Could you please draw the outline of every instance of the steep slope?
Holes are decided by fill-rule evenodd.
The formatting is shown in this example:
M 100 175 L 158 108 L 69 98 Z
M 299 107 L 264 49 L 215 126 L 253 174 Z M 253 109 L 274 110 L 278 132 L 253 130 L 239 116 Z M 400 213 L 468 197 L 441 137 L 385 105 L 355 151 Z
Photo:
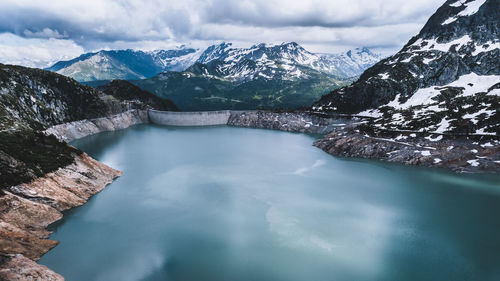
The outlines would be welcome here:
M 81 82 L 101 80 L 126 79 L 138 79 L 149 78 L 161 72 L 169 70 L 176 71 L 183 70 L 193 63 L 198 58 L 199 54 L 195 49 L 182 47 L 172 50 L 161 50 L 148 52 L 129 50 L 100 51 L 96 53 L 88 53 L 72 60 L 59 62 L 48 68 L 48 70 L 67 76 L 71 77 Z
M 153 108 L 157 110 L 170 111 L 177 111 L 179 110 L 175 104 L 171 100 L 159 98 L 151 93 L 143 90 L 127 81 L 123 80 L 114 80 L 106 85 L 98 87 L 98 90 L 105 94 L 109 95 L 123 102 L 133 103 L 133 108 L 138 109 L 142 109 Z
M 0 129 L 5 130 L 21 129 L 25 128 L 38 129 L 60 123 L 76 120 L 96 117 L 111 113 L 106 104 L 100 99 L 99 94 L 95 89 L 81 85 L 73 79 L 47 71 L 16 66 L 0 65 Z
M 377 128 L 393 130 L 410 130 L 443 133 L 466 134 L 483 134 L 498 135 L 500 131 L 500 38 L 500 0 L 449 0 L 435 12 L 417 36 L 413 37 L 398 53 L 383 60 L 365 71 L 357 82 L 324 96 L 313 106 L 313 110 L 322 112 L 355 113 L 375 117 L 374 124 Z

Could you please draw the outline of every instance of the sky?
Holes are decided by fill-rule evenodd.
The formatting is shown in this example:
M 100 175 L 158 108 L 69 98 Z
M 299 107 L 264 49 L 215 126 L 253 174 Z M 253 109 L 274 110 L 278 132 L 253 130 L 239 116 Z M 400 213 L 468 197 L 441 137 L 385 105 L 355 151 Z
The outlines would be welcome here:
M 297 42 L 310 51 L 321 53 L 335 53 L 358 47 L 369 47 L 382 54 L 389 55 L 396 52 L 421 29 L 427 20 L 445 1 L 440 0 L 251 0 L 64 0 L 0 0 L 0 62 L 35 67 L 46 67 L 57 61 L 71 59 L 83 53 L 105 49 L 132 49 L 149 50 L 174 48 L 182 44 L 196 48 L 203 48 L 215 43 L 232 42 L 236 46 L 246 47 L 259 43 Z

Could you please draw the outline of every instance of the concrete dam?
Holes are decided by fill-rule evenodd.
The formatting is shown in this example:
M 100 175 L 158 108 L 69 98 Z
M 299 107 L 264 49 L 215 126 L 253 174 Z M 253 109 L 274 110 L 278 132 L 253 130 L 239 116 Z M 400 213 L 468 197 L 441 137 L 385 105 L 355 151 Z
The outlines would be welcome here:
M 156 124 L 162 125 L 177 126 L 200 126 L 223 125 L 227 125 L 229 118 L 233 112 L 229 110 L 217 111 L 191 112 L 180 112 L 166 111 L 148 110 L 148 112 L 151 123 Z

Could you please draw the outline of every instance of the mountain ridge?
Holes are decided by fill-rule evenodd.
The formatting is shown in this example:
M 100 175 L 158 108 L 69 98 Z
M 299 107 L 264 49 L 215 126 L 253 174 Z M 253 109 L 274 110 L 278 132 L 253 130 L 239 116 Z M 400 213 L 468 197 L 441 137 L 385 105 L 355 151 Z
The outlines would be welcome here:
M 375 117 L 374 125 L 381 129 L 425 131 L 440 133 L 479 134 L 500 134 L 500 114 L 499 110 L 500 66 L 498 59 L 500 55 L 500 23 L 500 0 L 471 0 L 461 1 L 447 0 L 429 19 L 420 32 L 409 40 L 407 44 L 397 53 L 383 60 L 366 70 L 355 83 L 324 96 L 312 106 L 313 111 L 357 114 Z
M 76 79 L 81 82 L 89 82 L 99 80 L 108 80 L 121 79 L 128 80 L 147 79 L 166 71 L 184 71 L 189 67 L 197 63 L 207 64 L 217 60 L 227 61 L 233 59 L 246 59 L 250 61 L 263 60 L 266 58 L 259 58 L 255 54 L 264 54 L 271 57 L 269 61 L 281 60 L 294 65 L 304 65 L 326 74 L 346 78 L 358 75 L 365 69 L 380 60 L 381 56 L 372 52 L 366 48 L 360 48 L 369 61 L 362 61 L 346 54 L 352 54 L 353 50 L 338 54 L 317 54 L 307 51 L 297 43 L 293 42 L 271 45 L 263 43 L 257 44 L 247 48 L 236 48 L 230 43 L 224 42 L 210 46 L 205 49 L 195 49 L 182 46 L 173 50 L 140 51 L 128 50 L 120 50 L 102 51 L 84 54 L 72 60 L 58 62 L 47 69 Z M 362 54 L 354 50 L 356 55 Z

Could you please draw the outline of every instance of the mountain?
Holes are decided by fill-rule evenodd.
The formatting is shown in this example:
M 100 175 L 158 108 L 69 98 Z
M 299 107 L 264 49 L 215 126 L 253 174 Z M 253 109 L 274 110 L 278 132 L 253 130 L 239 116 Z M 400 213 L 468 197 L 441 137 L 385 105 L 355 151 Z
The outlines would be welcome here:
M 129 50 L 122 50 L 102 51 L 84 54 L 72 60 L 59 62 L 46 69 L 60 74 L 71 77 L 81 82 L 86 82 L 100 80 L 129 79 L 139 79 L 150 78 L 163 71 L 179 71 L 183 70 L 194 63 L 199 56 L 199 52 L 194 49 L 182 46 L 173 50 L 160 50 L 148 52 Z
M 381 57 L 366 48 L 352 50 L 345 53 L 331 55 L 315 54 L 307 51 L 296 43 L 284 43 L 280 45 L 273 45 L 260 44 L 247 48 L 234 48 L 231 43 L 223 43 L 211 46 L 204 50 L 197 50 L 183 46 L 173 50 L 160 50 L 149 52 L 126 50 L 104 51 L 84 54 L 72 60 L 59 62 L 48 68 L 48 70 L 71 77 L 81 82 L 87 82 L 118 79 L 133 80 L 150 78 L 162 72 L 171 71 L 183 71 L 196 63 L 207 64 L 213 61 L 221 61 L 226 65 L 225 76 L 238 74 L 236 69 L 230 69 L 229 62 L 240 63 L 246 61 L 260 62 L 262 67 L 268 62 L 280 63 L 283 67 L 301 65 L 328 74 L 344 78 L 357 76 L 368 67 L 379 61 Z M 297 71 L 294 76 L 301 75 Z M 291 69 L 291 73 L 297 69 Z
M 332 92 L 324 96 L 312 106 L 314 111 L 356 114 L 374 117 L 371 123 L 377 128 L 385 130 L 402 130 L 443 133 L 461 134 L 500 135 L 500 0 L 448 0 L 433 14 L 417 36 L 412 38 L 398 53 L 381 61 L 365 71 L 355 83 Z
M 196 63 L 182 72 L 166 72 L 150 79 L 131 81 L 136 85 L 161 97 L 171 99 L 178 105 L 181 110 L 202 110 L 276 108 L 295 108 L 309 105 L 327 92 L 333 87 L 338 87 L 352 82 L 349 78 L 337 77 L 337 72 L 327 68 L 322 57 L 309 52 L 296 43 L 286 43 L 279 45 L 270 46 L 263 44 L 256 45 L 249 48 L 232 48 L 231 44 L 223 43 L 208 48 L 202 53 Z
M 378 62 L 382 59 L 381 55 L 373 53 L 370 49 L 364 47 L 362 48 L 357 48 L 353 50 L 348 50 L 347 52 L 338 54 L 327 54 L 323 55 L 324 59 L 328 61 L 328 64 L 333 66 L 333 68 L 339 70 L 342 76 L 349 77 L 353 77 L 358 76 L 364 72 L 364 71 Z
M 196 63 L 208 65 L 210 69 L 216 70 L 215 75 L 219 75 L 234 80 L 250 80 L 258 76 L 270 79 L 285 79 L 289 80 L 307 78 L 307 75 L 300 70 L 306 68 L 318 72 L 340 78 L 354 77 L 360 74 L 367 68 L 379 61 L 381 57 L 366 48 L 351 50 L 345 53 L 328 55 L 311 53 L 295 42 L 291 42 L 278 45 L 257 44 L 249 48 L 232 48 L 232 43 L 225 43 L 211 46 L 205 50 Z
M 275 45 L 259 44 L 246 48 L 236 48 L 230 43 L 225 42 L 200 50 L 190 49 L 182 46 L 177 49 L 148 52 L 128 50 L 107 51 L 85 54 L 71 61 L 59 62 L 48 69 L 96 87 L 107 84 L 111 80 L 128 80 L 140 87 L 160 97 L 172 99 L 182 110 L 254 109 L 259 108 L 293 108 L 308 106 L 332 89 L 351 83 L 355 77 L 368 67 L 379 61 L 381 57 L 366 48 L 357 49 L 334 55 L 316 54 L 308 51 L 298 44 L 293 42 Z
M 333 87 L 338 87 L 349 84 L 354 80 L 350 77 L 359 73 L 359 71 L 376 62 L 380 57 L 372 53 L 366 48 L 337 55 L 322 55 L 311 53 L 296 43 L 292 42 L 275 45 L 258 44 L 247 48 L 234 48 L 231 43 L 223 43 L 209 47 L 201 54 L 196 63 L 182 72 L 166 72 L 150 79 L 131 81 L 136 85 L 161 97 L 172 99 L 182 110 L 255 109 L 296 108 L 310 105 Z M 340 71 L 336 65 L 351 67 L 345 71 Z

